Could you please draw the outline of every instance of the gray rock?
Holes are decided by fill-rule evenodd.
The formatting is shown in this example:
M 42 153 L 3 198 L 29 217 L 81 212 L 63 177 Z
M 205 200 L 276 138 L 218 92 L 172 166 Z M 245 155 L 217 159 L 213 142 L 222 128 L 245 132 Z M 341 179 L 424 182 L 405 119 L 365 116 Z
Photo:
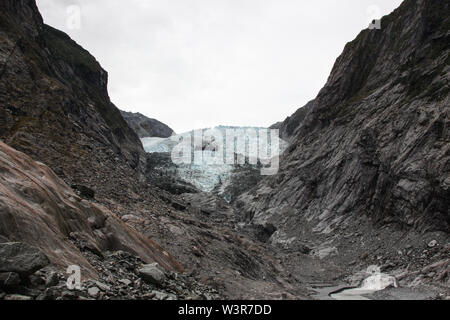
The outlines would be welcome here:
M 304 254 L 308 254 L 313 250 L 307 246 L 303 244 L 299 244 L 298 247 L 298 251 Z
M 334 256 L 338 254 L 338 249 L 335 247 L 326 247 L 320 249 L 314 250 L 314 255 L 318 257 L 319 259 L 323 259 L 330 256 Z
M 33 286 L 35 287 L 40 286 L 45 284 L 45 279 L 41 278 L 43 277 L 37 274 L 33 274 L 29 276 L 29 283 Z
M 169 295 L 163 292 L 157 291 L 153 291 L 152 294 L 154 294 L 154 298 L 158 300 L 163 300 L 167 299 Z
M 73 185 L 72 188 L 74 190 L 82 197 L 89 199 L 94 199 L 95 195 L 95 191 L 85 186 L 81 185 Z
M 78 298 L 78 296 L 75 292 L 67 290 L 63 290 L 65 291 L 62 291 L 61 296 L 64 300 L 74 300 Z
M 130 286 L 132 283 L 132 281 L 128 279 L 120 279 L 119 282 L 127 286 Z
M 44 253 L 37 248 L 24 243 L 13 242 L 9 243 L 4 243 L 0 244 L 0 272 L 14 272 L 24 276 L 28 276 L 48 265 L 50 262 Z
M 59 277 L 57 273 L 55 272 L 51 272 L 47 278 L 45 283 L 46 287 L 56 286 L 59 282 Z
M 149 293 L 147 293 L 143 295 L 143 298 L 148 299 L 152 299 L 156 297 L 156 294 L 153 292 Z
M 438 243 L 437 240 L 433 240 L 428 243 L 428 247 L 431 248 L 435 247 Z
M 92 298 L 97 298 L 100 292 L 100 289 L 96 287 L 92 287 L 88 289 L 88 292 L 89 296 L 94 297 Z
M 146 282 L 151 284 L 160 285 L 165 281 L 166 277 L 165 273 L 159 269 L 157 262 L 152 264 L 145 265 L 140 269 L 139 270 L 139 274 L 142 279 Z
M 110 291 L 111 289 L 111 287 L 105 284 L 98 281 L 95 282 L 95 283 L 98 288 L 100 288 L 100 290 L 105 291 Z
M 0 288 L 11 288 L 17 286 L 21 283 L 21 280 L 19 274 L 12 272 L 8 272 L 6 273 L 0 273 Z
M 4 298 L 4 300 L 17 301 L 23 301 L 32 300 L 32 297 L 27 296 L 23 295 L 16 294 L 12 294 L 10 295 L 6 295 Z

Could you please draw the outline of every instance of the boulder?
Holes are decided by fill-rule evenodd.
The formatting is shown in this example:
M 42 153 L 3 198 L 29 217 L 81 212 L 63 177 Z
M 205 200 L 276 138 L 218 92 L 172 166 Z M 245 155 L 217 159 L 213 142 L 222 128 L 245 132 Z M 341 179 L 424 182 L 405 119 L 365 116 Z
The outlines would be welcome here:
M 303 254 L 304 254 L 308 255 L 307 254 L 311 253 L 312 249 L 307 246 L 303 244 L 299 244 L 297 247 L 298 251 Z
M 38 249 L 25 243 L 14 242 L 0 243 L 0 272 L 15 272 L 22 276 L 28 276 L 48 265 L 50 262 L 46 255 Z
M 19 274 L 12 272 L 7 272 L 5 273 L 0 273 L 0 288 L 3 289 L 7 289 L 12 288 L 18 286 L 21 282 L 21 280 Z
M 428 243 L 428 247 L 431 248 L 435 247 L 438 243 L 437 240 L 433 240 Z
M 139 274 L 140 276 L 145 282 L 156 285 L 160 285 L 165 281 L 166 277 L 165 273 L 160 269 L 158 264 L 157 263 L 153 263 L 153 264 L 144 265 L 140 270 L 139 268 Z
M 46 287 L 50 287 L 55 286 L 59 283 L 59 275 L 55 272 L 51 272 L 47 278 L 46 279 L 45 283 Z
M 132 281 L 128 279 L 121 279 L 118 281 L 126 286 L 130 286 L 132 283 Z
M 92 287 L 88 289 L 88 292 L 89 296 L 94 297 L 92 298 L 97 298 L 100 292 L 100 289 L 96 287 Z
M 111 290 L 111 287 L 110 286 L 98 281 L 95 282 L 95 283 L 97 287 L 101 290 L 105 292 L 107 292 Z

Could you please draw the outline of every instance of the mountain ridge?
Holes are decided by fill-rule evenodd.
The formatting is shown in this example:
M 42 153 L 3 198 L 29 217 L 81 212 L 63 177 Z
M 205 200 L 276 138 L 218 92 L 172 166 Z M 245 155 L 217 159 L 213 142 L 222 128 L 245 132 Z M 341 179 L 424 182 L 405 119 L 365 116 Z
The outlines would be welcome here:
M 155 119 L 146 117 L 146 116 L 140 113 L 136 113 L 121 111 L 122 116 L 129 125 L 140 138 L 155 137 L 163 138 L 167 138 L 175 134 L 173 130 L 165 124 Z
M 350 124 L 358 111 L 370 113 L 376 105 L 372 100 L 377 99 L 386 94 L 387 86 L 391 84 L 395 91 L 392 96 L 404 100 L 406 105 L 412 104 L 411 99 L 424 97 L 423 105 L 428 105 L 429 111 L 436 111 L 436 118 L 420 119 L 423 124 L 427 121 L 436 121 L 436 125 L 448 122 L 448 115 L 444 108 L 449 103 L 448 69 L 449 35 L 444 32 L 449 18 L 441 18 L 431 13 L 425 17 L 426 12 L 448 12 L 449 8 L 448 4 L 442 3 L 438 5 L 432 1 L 419 1 L 407 0 L 390 15 L 381 20 L 382 30 L 365 30 L 353 41 L 347 44 L 342 55 L 338 58 L 326 84 L 312 103 L 311 111 L 298 124 L 290 147 L 284 157 L 284 170 L 293 166 L 289 162 L 298 163 L 299 158 L 309 166 L 308 156 L 299 156 L 299 151 L 307 152 L 321 149 L 321 154 L 317 153 L 318 160 L 337 150 L 335 145 L 326 151 L 326 147 L 332 143 L 316 143 L 324 139 L 313 138 L 320 130 L 333 129 L 340 129 Z M 405 69 L 409 64 L 413 64 L 411 54 L 416 55 L 418 61 L 434 58 L 435 50 L 432 46 L 439 47 L 440 57 L 423 73 L 430 72 L 435 77 L 424 77 L 422 85 L 426 87 L 432 84 L 440 89 L 432 95 L 421 94 L 414 96 L 409 85 L 401 84 L 404 79 L 415 76 L 417 68 Z M 366 125 L 360 138 L 361 149 L 357 152 L 372 152 L 366 156 L 375 156 L 378 150 L 370 150 L 371 139 L 377 139 L 372 128 L 376 125 L 375 120 Z M 397 40 L 391 33 L 405 40 L 405 48 L 394 52 L 384 49 Z M 405 29 L 401 23 L 409 19 L 424 34 L 414 33 L 414 29 Z M 407 50 L 407 45 L 427 48 L 423 52 Z M 434 161 L 444 163 L 448 156 L 445 145 L 442 145 L 443 159 Z M 381 55 L 385 52 L 399 61 L 394 68 L 391 59 Z M 376 55 L 380 63 L 373 61 L 367 67 L 363 66 Z M 448 231 L 448 217 L 440 221 L 447 223 L 441 229 Z M 448 141 L 445 130 L 440 130 L 442 139 Z M 384 102 L 378 109 L 382 112 L 382 107 L 396 103 Z M 429 35 L 428 25 L 434 25 L 435 30 Z M 314 140 L 314 149 L 304 145 Z M 373 43 L 377 43 L 378 49 L 373 53 Z M 388 128 L 384 132 L 395 131 L 400 129 Z M 420 115 L 409 120 L 419 121 Z M 433 176 L 437 177 L 441 173 L 434 171 Z M 407 30 L 406 34 L 397 34 L 402 30 Z M 417 37 L 423 46 L 417 44 L 415 37 Z M 290 118 L 282 124 L 288 126 Z M 364 126 L 364 119 L 357 124 Z M 304 149 L 296 151 L 301 144 Z M 405 122 L 400 117 L 397 121 Z M 409 125 L 412 131 L 415 126 Z M 362 132 L 359 128 L 356 133 Z M 380 135 L 381 129 L 377 129 Z M 448 172 L 448 168 L 443 171 Z
M 381 20 L 381 30 L 364 30 L 353 41 L 348 43 L 335 64 L 326 84 L 312 103 L 311 109 L 302 120 L 298 120 L 290 138 L 290 145 L 280 161 L 281 165 L 278 175 L 263 180 L 250 191 L 240 196 L 237 207 L 244 212 L 249 225 L 260 226 L 273 225 L 276 230 L 268 241 L 273 245 L 295 250 L 312 241 L 315 254 L 327 253 L 327 259 L 359 268 L 365 265 L 391 263 L 399 268 L 415 264 L 420 258 L 411 253 L 406 258 L 398 253 L 408 252 L 405 246 L 420 251 L 435 236 L 445 247 L 450 229 L 449 202 L 450 183 L 449 80 L 450 76 L 449 57 L 450 51 L 449 16 L 449 2 L 426 0 L 421 1 L 405 0 L 398 9 Z M 289 118 L 281 126 L 292 125 Z

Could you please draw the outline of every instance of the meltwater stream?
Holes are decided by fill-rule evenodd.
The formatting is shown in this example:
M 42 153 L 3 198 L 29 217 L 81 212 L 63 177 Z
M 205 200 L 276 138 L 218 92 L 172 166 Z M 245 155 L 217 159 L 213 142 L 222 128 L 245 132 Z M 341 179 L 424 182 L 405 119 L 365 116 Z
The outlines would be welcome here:
M 366 273 L 371 275 L 363 281 L 359 287 L 346 289 L 335 292 L 330 294 L 330 297 L 336 300 L 371 300 L 365 296 L 385 289 L 391 286 L 398 287 L 398 284 L 396 278 L 387 274 L 381 272 L 379 266 L 371 266 L 367 269 Z

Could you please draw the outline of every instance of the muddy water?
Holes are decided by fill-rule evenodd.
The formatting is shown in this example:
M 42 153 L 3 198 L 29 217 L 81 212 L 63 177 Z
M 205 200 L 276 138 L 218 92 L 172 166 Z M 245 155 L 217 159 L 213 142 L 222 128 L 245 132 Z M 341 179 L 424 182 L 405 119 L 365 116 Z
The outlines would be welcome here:
M 311 290 L 317 292 L 312 296 L 318 300 L 370 300 L 366 295 L 376 292 L 375 290 L 370 290 L 358 288 L 346 288 L 342 286 L 335 286 L 331 287 L 315 288 Z
M 336 300 L 371 300 L 363 295 L 366 295 L 371 294 L 377 291 L 378 290 L 372 290 L 357 288 L 352 288 L 350 289 L 346 289 L 339 292 L 330 294 L 330 297 Z
M 398 284 L 396 279 L 388 274 L 382 273 L 378 266 L 373 265 L 368 267 L 364 272 L 365 278 L 358 287 L 343 288 L 333 287 L 314 289 L 317 293 L 316 298 L 321 300 L 325 299 L 346 300 L 371 300 L 367 297 L 377 292 L 385 290 L 386 288 L 393 287 L 397 288 Z

